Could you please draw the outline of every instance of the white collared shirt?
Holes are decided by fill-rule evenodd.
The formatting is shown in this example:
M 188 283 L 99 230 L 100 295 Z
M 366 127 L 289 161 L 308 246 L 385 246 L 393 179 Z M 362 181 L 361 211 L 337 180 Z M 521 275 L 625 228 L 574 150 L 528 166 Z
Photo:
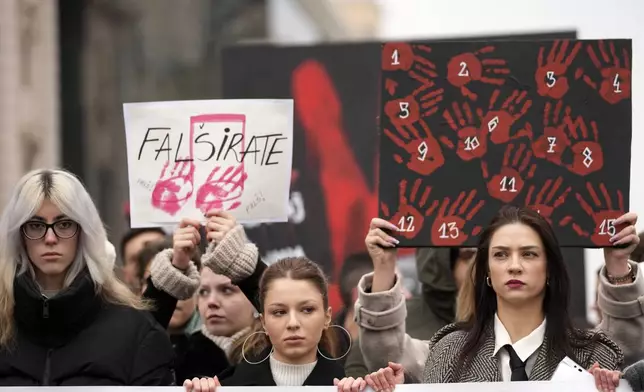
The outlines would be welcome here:
M 529 376 L 536 360 L 538 347 L 540 347 L 544 339 L 546 324 L 545 317 L 541 324 L 527 336 L 512 344 L 511 339 L 505 327 L 499 318 L 495 313 L 494 323 L 495 343 L 494 356 L 498 355 L 502 380 L 507 381 L 511 381 L 511 371 L 509 353 L 502 347 L 508 344 L 512 346 L 520 359 L 526 363 L 526 374 Z

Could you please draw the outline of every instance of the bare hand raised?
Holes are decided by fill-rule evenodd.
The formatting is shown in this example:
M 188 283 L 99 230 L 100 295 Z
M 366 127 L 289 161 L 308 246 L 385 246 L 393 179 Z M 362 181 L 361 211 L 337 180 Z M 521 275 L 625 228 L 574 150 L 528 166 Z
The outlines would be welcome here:
M 181 221 L 173 236 L 173 258 L 172 263 L 177 269 L 185 270 L 189 267 L 192 255 L 196 248 L 200 242 L 200 233 L 199 235 L 200 222 L 192 219 L 184 218 Z
M 205 215 L 208 219 L 206 224 L 207 238 L 209 242 L 213 241 L 217 243 L 221 242 L 228 232 L 235 228 L 237 224 L 236 218 L 227 212 L 216 210 L 211 210 Z

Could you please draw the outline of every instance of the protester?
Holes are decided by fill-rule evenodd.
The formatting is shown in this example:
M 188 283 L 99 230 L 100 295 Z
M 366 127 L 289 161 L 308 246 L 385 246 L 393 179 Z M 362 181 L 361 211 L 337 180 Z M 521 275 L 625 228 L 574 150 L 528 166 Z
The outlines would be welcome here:
M 129 286 L 132 291 L 136 293 L 141 291 L 141 283 L 138 277 L 138 255 L 141 251 L 148 243 L 162 241 L 166 238 L 166 233 L 160 228 L 154 226 L 149 228 L 137 228 L 131 229 L 122 237 L 120 247 L 120 253 L 123 264 L 122 269 L 123 281 Z
M 166 332 L 157 325 L 145 304 L 115 277 L 113 256 L 108 248 L 105 229 L 91 198 L 78 179 L 71 174 L 61 170 L 35 170 L 25 175 L 18 183 L 0 220 L 0 385 L 6 386 L 171 385 L 175 381 L 171 370 L 173 355 L 172 347 Z
M 460 292 L 460 286 L 466 283 L 466 274 L 474 259 L 476 248 L 420 248 L 415 251 L 417 275 L 421 286 L 421 294 L 405 301 L 406 309 L 405 330 L 408 335 L 417 339 L 428 340 L 442 327 L 455 321 L 456 294 Z M 346 375 L 355 379 L 363 377 L 371 372 L 365 361 L 370 358 L 363 358 L 360 342 L 357 338 L 346 359 L 345 366 Z M 359 311 L 358 323 L 367 323 L 373 320 L 369 315 Z M 367 344 L 383 345 L 383 343 L 368 339 Z M 395 342 L 385 342 L 384 347 L 395 345 Z M 373 271 L 373 265 L 370 258 L 370 270 Z M 376 360 L 386 359 L 386 355 Z M 356 287 L 356 296 L 360 290 Z
M 165 249 L 157 253 L 149 268 L 149 277 L 146 282 L 144 297 L 150 299 L 155 305 L 154 315 L 162 326 L 171 327 L 177 312 L 176 307 L 181 303 L 196 297 L 199 310 L 203 323 L 198 330 L 188 336 L 183 349 L 179 350 L 175 364 L 176 379 L 182 380 L 187 378 L 212 376 L 241 361 L 240 349 L 237 349 L 237 343 L 247 335 L 254 318 L 255 308 L 248 298 L 256 298 L 259 275 L 252 276 L 238 282 L 239 286 L 233 284 L 229 278 L 212 271 L 213 257 L 204 257 L 204 265 L 200 275 L 194 257 L 199 253 L 199 246 L 201 242 L 200 222 L 192 219 L 182 219 L 173 236 L 172 248 Z M 211 248 L 211 253 L 220 254 L 223 250 L 230 263 L 237 264 L 248 258 L 257 260 L 258 252 L 254 244 L 236 240 L 237 235 L 227 235 L 237 224 L 232 217 L 228 225 L 223 225 L 210 234 L 227 238 Z
M 569 295 L 568 276 L 558 245 L 551 228 L 542 217 L 526 208 L 505 207 L 499 213 L 492 224 L 481 234 L 476 261 L 474 286 L 477 299 L 474 318 L 468 323 L 450 325 L 439 331 L 429 343 L 411 339 L 404 334 L 404 326 L 392 316 L 392 310 L 404 305 L 404 301 L 397 293 L 398 282 L 393 271 L 395 256 L 395 240 L 382 229 L 396 230 L 394 226 L 377 218 L 373 220 L 366 242 L 375 266 L 374 274 L 365 276 L 361 282 L 360 301 L 367 300 L 383 314 L 388 314 L 390 328 L 377 331 L 361 327 L 363 343 L 367 334 L 372 341 L 386 342 L 391 340 L 401 343 L 397 358 L 387 357 L 389 361 L 401 359 L 410 365 L 404 368 L 409 374 L 418 375 L 426 362 L 423 380 L 428 383 L 446 382 L 497 381 L 511 379 L 508 361 L 510 353 L 504 344 L 521 340 L 519 357 L 526 362 L 527 372 L 531 380 L 548 380 L 561 360 L 566 354 L 587 369 L 596 361 L 604 368 L 615 369 L 621 366 L 624 358 L 620 348 L 601 331 L 593 333 L 572 328 L 567 312 Z M 628 256 L 639 240 L 634 233 L 635 214 L 629 213 L 618 219 L 614 224 L 627 226 L 611 239 L 614 245 L 631 244 L 623 249 L 613 247 L 605 249 L 606 265 L 612 272 L 629 265 Z M 371 357 L 376 358 L 383 353 L 370 352 Z M 497 369 L 497 358 L 501 359 L 502 369 Z
M 329 305 L 327 280 L 319 266 L 305 257 L 283 259 L 266 268 L 259 283 L 259 307 L 261 314 L 253 332 L 242 345 L 244 361 L 228 369 L 217 377 L 187 380 L 183 383 L 187 391 L 213 391 L 216 386 L 289 386 L 330 385 L 344 377 L 344 369 L 336 360 L 336 346 L 331 324 L 332 314 Z M 260 260 L 247 258 L 243 262 L 233 263 L 229 257 L 230 247 L 223 245 L 227 238 L 229 243 L 243 243 L 247 241 L 243 228 L 235 223 L 234 229 L 222 237 L 216 230 L 230 225 L 235 220 L 228 213 L 216 212 L 210 214 L 207 227 L 209 240 L 213 240 L 203 259 L 205 265 L 211 265 L 214 271 L 228 276 L 233 281 L 255 274 L 259 269 Z

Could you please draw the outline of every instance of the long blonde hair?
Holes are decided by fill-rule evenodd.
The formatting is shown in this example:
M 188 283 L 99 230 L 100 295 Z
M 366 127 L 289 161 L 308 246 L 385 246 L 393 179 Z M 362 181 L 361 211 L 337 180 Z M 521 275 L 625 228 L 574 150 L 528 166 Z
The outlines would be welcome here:
M 28 273 L 35 279 L 35 274 L 21 239 L 20 227 L 37 212 L 44 200 L 48 200 L 58 207 L 62 213 L 79 224 L 81 229 L 76 256 L 66 273 L 63 288 L 68 287 L 83 269 L 87 267 L 97 293 L 107 302 L 143 310 L 149 309 L 150 305 L 136 296 L 115 276 L 112 257 L 108 248 L 106 231 L 91 197 L 78 179 L 68 171 L 60 170 L 37 169 L 23 176 L 14 189 L 11 197 L 0 218 L 0 349 L 9 346 L 14 334 L 14 321 L 13 317 L 14 301 L 13 285 L 15 276 L 19 274 Z

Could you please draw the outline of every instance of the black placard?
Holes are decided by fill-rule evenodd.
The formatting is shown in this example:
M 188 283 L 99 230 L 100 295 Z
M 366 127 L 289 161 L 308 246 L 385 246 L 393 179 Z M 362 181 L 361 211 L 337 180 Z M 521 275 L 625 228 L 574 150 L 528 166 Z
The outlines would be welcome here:
M 381 59 L 382 74 L 381 81 L 379 214 L 399 227 L 398 237 L 403 247 L 476 245 L 478 235 L 503 204 L 528 205 L 550 220 L 561 246 L 600 247 L 609 245 L 609 238 L 620 230 L 611 223 L 629 207 L 631 132 L 631 40 L 558 40 L 543 41 L 389 43 L 382 46 Z

